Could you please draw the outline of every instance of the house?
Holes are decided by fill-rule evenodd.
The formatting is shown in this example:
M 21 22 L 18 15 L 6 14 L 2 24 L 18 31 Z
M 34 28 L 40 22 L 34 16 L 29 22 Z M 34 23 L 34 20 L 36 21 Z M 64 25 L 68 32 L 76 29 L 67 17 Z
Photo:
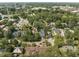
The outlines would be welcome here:
M 20 37 L 21 35 L 21 31 L 14 31 L 12 35 L 14 36 L 12 37 Z
M 51 35 L 55 35 L 60 34 L 63 38 L 65 35 L 64 34 L 64 30 L 62 29 L 52 28 L 52 32 L 53 34 Z
M 70 30 L 72 29 L 68 30 L 72 33 L 74 33 L 74 30 Z
M 33 27 L 32 30 L 33 35 L 34 33 L 38 32 L 37 29 L 38 28 Z
M 0 13 L 0 20 L 3 20 L 3 14 Z
M 53 27 L 55 27 L 55 23 L 53 22 L 51 22 L 51 24 L 50 22 L 48 26 Z
M 73 51 L 74 49 L 74 47 L 69 45 L 65 45 L 59 48 L 61 52 L 62 51 L 66 52 L 69 51 Z
M 28 16 L 36 16 L 35 13 L 31 13 L 33 14 L 29 14 Z
M 8 31 L 9 29 L 9 27 L 7 26 L 3 28 L 3 31 Z
M 64 28 L 65 32 L 66 30 L 72 33 L 74 33 L 74 30 L 73 30 L 69 28 Z
M 64 37 L 65 35 L 64 34 L 64 30 L 62 29 L 60 29 L 61 33 L 60 35 Z
M 38 9 L 45 10 L 49 10 L 47 8 L 43 7 L 35 7 L 31 9 L 34 10 L 40 10 Z
M 19 47 L 15 47 L 14 51 L 13 52 L 13 53 L 17 53 L 18 54 L 22 53 L 21 48 Z
M 20 18 L 20 21 L 15 25 L 21 29 L 24 25 L 28 25 L 29 23 L 30 22 L 26 19 L 24 19 Z
M 14 51 L 13 52 L 13 56 L 20 56 L 22 53 L 22 51 L 20 47 L 15 47 Z
M 44 30 L 42 28 L 39 33 L 42 39 L 44 38 L 45 34 Z
M 54 45 L 54 43 L 55 39 L 53 38 L 48 38 L 47 40 L 53 47 Z
M 67 6 L 54 6 L 52 7 L 54 10 L 58 8 L 65 11 L 71 11 L 75 9 L 74 7 L 69 6 L 65 5 Z
M 8 20 L 14 22 L 16 20 L 14 19 L 10 19 Z
M 0 29 L 4 28 L 6 26 L 4 25 L 0 25 Z

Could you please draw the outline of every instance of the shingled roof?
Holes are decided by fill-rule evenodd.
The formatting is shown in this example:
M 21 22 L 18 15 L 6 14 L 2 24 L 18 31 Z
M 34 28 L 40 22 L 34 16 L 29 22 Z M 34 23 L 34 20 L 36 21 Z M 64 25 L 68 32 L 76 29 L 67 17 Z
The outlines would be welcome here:
M 13 52 L 14 53 L 22 53 L 21 49 L 18 47 L 16 47 Z

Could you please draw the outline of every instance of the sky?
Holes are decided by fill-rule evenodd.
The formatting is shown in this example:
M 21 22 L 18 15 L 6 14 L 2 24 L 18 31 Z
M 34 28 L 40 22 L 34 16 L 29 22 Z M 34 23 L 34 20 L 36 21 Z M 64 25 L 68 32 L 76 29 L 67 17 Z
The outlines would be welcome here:
M 79 2 L 79 0 L 0 0 L 0 2 Z

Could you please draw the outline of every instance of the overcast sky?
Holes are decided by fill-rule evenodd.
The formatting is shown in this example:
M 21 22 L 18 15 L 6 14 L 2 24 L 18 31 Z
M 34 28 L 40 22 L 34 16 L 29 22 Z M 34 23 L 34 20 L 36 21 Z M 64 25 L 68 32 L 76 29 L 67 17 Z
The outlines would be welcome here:
M 79 0 L 0 0 L 0 2 L 79 2 Z

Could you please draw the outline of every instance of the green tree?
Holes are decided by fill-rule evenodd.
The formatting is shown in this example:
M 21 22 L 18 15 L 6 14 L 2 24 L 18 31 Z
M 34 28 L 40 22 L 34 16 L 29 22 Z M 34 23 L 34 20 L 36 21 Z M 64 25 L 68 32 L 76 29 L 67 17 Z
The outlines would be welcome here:
M 59 35 L 56 35 L 55 37 L 55 41 L 54 42 L 55 46 L 59 47 L 58 48 L 63 46 L 64 42 L 64 38 Z

